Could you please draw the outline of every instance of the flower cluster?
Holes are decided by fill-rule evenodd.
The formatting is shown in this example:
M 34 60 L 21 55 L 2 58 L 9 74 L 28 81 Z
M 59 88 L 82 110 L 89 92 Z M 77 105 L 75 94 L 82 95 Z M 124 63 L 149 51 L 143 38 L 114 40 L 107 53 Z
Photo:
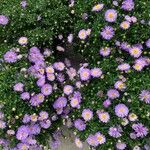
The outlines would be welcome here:
M 0 29 L 1 33 L 0 38 L 1 42 L 0 45 L 0 91 L 1 95 L 0 104 L 0 148 L 8 150 L 42 150 L 50 148 L 55 149 L 62 143 L 59 138 L 62 134 L 60 129 L 62 125 L 67 125 L 76 136 L 74 142 L 79 149 L 83 149 L 83 142 L 86 142 L 90 148 L 106 150 L 111 150 L 115 149 L 119 150 L 134 149 L 132 150 L 150 149 L 149 141 L 150 129 L 150 124 L 149 120 L 150 114 L 150 86 L 149 82 L 150 68 L 150 51 L 149 53 L 150 43 L 149 30 L 150 22 L 147 21 L 149 17 L 148 4 L 143 0 L 136 1 L 132 0 L 104 1 L 99 3 L 95 0 L 91 0 L 87 2 L 71 0 L 68 3 L 61 0 L 54 1 L 48 0 L 34 3 L 30 1 L 23 0 L 19 3 L 15 1 L 12 8 L 12 2 L 2 2 L 0 8 L 1 12 L 0 17 Z

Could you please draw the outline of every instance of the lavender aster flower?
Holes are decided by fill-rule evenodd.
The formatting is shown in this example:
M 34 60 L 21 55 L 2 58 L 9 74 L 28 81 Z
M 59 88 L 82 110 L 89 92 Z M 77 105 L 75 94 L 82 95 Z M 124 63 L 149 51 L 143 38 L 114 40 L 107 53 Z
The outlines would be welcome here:
M 41 121 L 42 120 L 48 119 L 48 115 L 49 116 L 47 112 L 45 111 L 41 111 L 39 114 L 39 118 L 37 118 Z
M 118 69 L 121 71 L 128 71 L 130 69 L 130 65 L 126 63 L 124 63 L 120 65 L 119 64 Z
M 113 138 L 118 138 L 122 136 L 121 133 L 122 132 L 121 128 L 117 127 L 110 127 L 108 132 L 110 136 L 115 137 Z
M 0 129 L 2 129 L 6 128 L 6 123 L 4 121 L 0 120 Z
M 142 138 L 146 136 L 147 136 L 148 132 L 148 128 L 146 127 L 141 123 L 136 123 L 138 124 L 133 124 L 132 127 L 133 128 L 135 132 L 137 137 L 141 137 Z
M 130 11 L 134 9 L 134 1 L 132 0 L 124 0 L 122 3 L 122 7 L 121 7 L 123 10 Z
M 115 106 L 115 112 L 117 116 L 122 118 L 127 116 L 129 112 L 129 110 L 127 106 L 123 104 L 119 104 Z
M 105 143 L 106 141 L 106 137 L 102 134 L 99 132 L 98 132 L 94 135 L 96 136 L 98 141 L 100 145 Z
M 57 149 L 60 144 L 61 144 L 60 141 L 61 140 L 52 140 L 50 143 L 51 150 L 52 149 Z
M 115 33 L 113 27 L 109 26 L 105 26 L 102 30 L 101 33 L 100 33 L 103 39 L 108 40 L 112 39 Z
M 66 95 L 69 95 L 73 93 L 73 87 L 70 85 L 65 85 L 63 91 Z
M 84 109 L 82 112 L 82 117 L 83 117 L 85 121 L 87 121 L 91 120 L 93 116 L 93 112 L 89 109 Z
M 79 119 L 78 119 L 74 121 L 74 125 L 76 129 L 77 128 L 80 132 L 81 131 L 85 130 L 86 126 L 86 125 L 83 120 Z
M 15 91 L 20 92 L 24 91 L 23 90 L 24 85 L 20 82 L 16 84 L 15 84 L 13 88 L 14 90 Z
M 115 89 L 111 89 L 107 91 L 107 95 L 110 99 L 114 99 L 119 97 L 120 96 L 119 92 Z
M 16 138 L 19 140 L 24 140 L 28 137 L 29 133 L 29 130 L 28 126 L 23 125 L 19 127 L 16 134 Z
M 25 100 L 29 100 L 30 99 L 30 95 L 29 92 L 23 92 L 21 95 L 21 99 Z
M 90 75 L 90 70 L 86 68 L 87 69 L 81 69 L 80 73 L 80 77 L 82 81 L 86 81 L 90 79 L 91 73 Z
M 17 146 L 18 149 L 21 150 L 29 150 L 29 145 L 28 145 L 24 143 L 18 143 Z
M 22 121 L 24 123 L 29 123 L 30 121 L 30 116 L 27 114 L 25 114 Z
M 150 104 L 150 91 L 146 90 L 142 90 L 139 96 L 140 100 L 145 102 L 146 103 Z
M 44 120 L 40 122 L 40 126 L 45 129 L 47 129 L 51 126 L 51 122 L 48 118 L 47 120 Z
M 41 93 L 42 93 L 46 96 L 50 95 L 52 92 L 52 86 L 50 84 L 47 84 L 43 85 L 41 89 Z
M 115 22 L 117 18 L 117 11 L 113 9 L 108 9 L 105 13 L 105 20 L 109 22 Z
M 119 150 L 124 150 L 126 148 L 126 144 L 124 143 L 119 142 L 117 143 L 116 144 L 116 148 Z
M 98 140 L 96 135 L 94 135 L 90 134 L 86 140 L 88 144 L 94 147 L 97 147 L 99 144 Z
M 2 15 L 0 15 L 0 25 L 7 25 L 9 20 L 8 19 L 6 16 Z
M 62 108 L 66 107 L 67 103 L 67 99 L 64 97 L 58 97 L 60 98 L 56 99 L 53 105 L 53 106 L 56 110 L 58 108 Z
M 103 48 L 101 48 L 99 52 L 101 56 L 102 55 L 104 57 L 109 56 L 111 51 L 111 49 L 107 47 Z
M 41 129 L 39 125 L 38 124 L 34 124 L 29 126 L 28 125 L 29 135 L 38 135 L 41 131 Z
M 99 78 L 102 74 L 102 72 L 100 68 L 95 68 L 91 69 L 91 76 L 95 78 Z
M 11 51 L 7 51 L 4 55 L 4 60 L 9 63 L 15 63 L 17 60 L 17 54 L 14 52 L 10 50 Z
M 149 49 L 150 47 L 150 37 L 146 42 L 146 45 Z
M 22 2 L 20 3 L 23 8 L 25 8 L 27 5 L 27 1 L 23 0 L 24 1 L 20 1 Z
M 31 98 L 30 102 L 32 106 L 37 106 L 43 102 L 44 100 L 44 95 L 42 93 L 38 93 L 40 94 L 37 94 L 31 97 Z

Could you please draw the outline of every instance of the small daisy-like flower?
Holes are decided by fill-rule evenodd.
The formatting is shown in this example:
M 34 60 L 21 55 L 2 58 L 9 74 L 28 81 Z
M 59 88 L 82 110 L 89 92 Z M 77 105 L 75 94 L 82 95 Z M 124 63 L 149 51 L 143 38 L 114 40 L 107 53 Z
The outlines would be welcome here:
M 106 141 L 106 137 L 102 134 L 99 132 L 98 132 L 94 135 L 96 136 L 98 141 L 100 145 L 105 143 Z
M 149 49 L 150 47 L 150 37 L 146 42 L 146 45 Z
M 88 144 L 94 147 L 97 147 L 99 144 L 98 140 L 96 135 L 94 135 L 90 134 L 86 140 Z
M 109 22 L 115 22 L 117 18 L 117 11 L 113 9 L 110 9 L 106 11 L 105 14 L 105 20 Z
M 126 63 L 124 63 L 120 65 L 119 64 L 118 69 L 121 71 L 128 71 L 130 69 L 130 65 Z
M 143 138 L 143 137 L 147 136 L 148 132 L 148 128 L 146 127 L 141 123 L 136 123 L 138 124 L 133 124 L 132 127 L 134 130 L 137 137 L 139 137 Z
M 123 129 L 119 126 L 120 127 L 110 127 L 108 132 L 110 136 L 115 137 L 113 138 L 118 138 L 122 136 L 121 134 L 122 130 Z
M 126 21 L 123 21 L 120 25 L 121 28 L 125 30 L 129 29 L 130 25 L 130 22 Z
M 9 20 L 8 19 L 6 16 L 2 15 L 0 15 L 0 25 L 7 25 Z
M 133 67 L 136 71 L 140 71 L 144 68 L 141 64 L 137 63 L 136 62 L 133 66 Z
M 102 55 L 104 57 L 109 56 L 111 51 L 111 49 L 107 47 L 103 48 L 101 48 L 99 52 L 101 56 Z
M 30 116 L 30 120 L 33 122 L 37 122 L 38 118 L 39 117 L 35 114 L 31 115 Z
M 138 118 L 136 114 L 132 113 L 130 113 L 128 117 L 130 121 L 136 121 Z
M 48 73 L 47 75 L 47 79 L 50 81 L 54 81 L 55 79 L 55 75 L 52 73 Z
M 23 89 L 24 85 L 20 82 L 18 83 L 16 83 L 13 88 L 15 92 L 16 91 L 19 92 L 23 92 Z
M 133 47 L 129 49 L 129 51 L 130 55 L 136 58 L 140 57 L 142 53 L 141 49 L 137 47 Z
M 116 148 L 119 150 L 124 150 L 125 149 L 127 145 L 126 144 L 121 142 L 117 142 L 116 144 Z
M 80 103 L 80 100 L 76 97 L 72 97 L 70 103 L 71 107 L 76 108 L 78 108 Z
M 74 121 L 74 125 L 76 129 L 77 128 L 80 132 L 81 131 L 85 130 L 86 126 L 85 122 L 83 120 L 79 119 L 78 119 Z
M 52 86 L 49 84 L 44 84 L 41 89 L 41 93 L 45 95 L 46 96 L 50 95 L 52 92 Z
M 122 91 L 122 89 L 123 91 L 126 87 L 125 83 L 121 81 L 117 81 L 114 85 L 115 88 Z
M 114 30 L 114 28 L 110 26 L 105 26 L 102 30 L 100 34 L 101 34 L 102 38 L 106 40 L 111 40 L 113 37 L 115 33 Z
M 84 29 L 83 29 L 79 31 L 78 36 L 81 40 L 85 40 L 87 37 L 87 31 Z
M 28 41 L 27 37 L 20 37 L 18 41 L 19 44 L 22 45 L 27 45 Z
M 86 68 L 85 69 L 81 69 L 80 74 L 80 78 L 82 81 L 86 81 L 90 79 L 91 73 L 90 75 L 90 70 Z
M 92 11 L 96 11 L 97 12 L 102 10 L 104 6 L 104 4 L 96 4 L 92 9 Z
M 50 66 L 46 67 L 46 73 L 54 73 L 54 69 L 53 66 Z
M 124 0 L 122 3 L 122 7 L 121 8 L 126 11 L 130 11 L 134 9 L 134 1 L 132 0 Z
M 83 117 L 85 121 L 87 121 L 91 120 L 93 116 L 93 112 L 89 109 L 84 109 L 82 112 L 82 117 Z
M 59 71 L 63 71 L 65 68 L 65 66 L 63 62 L 55 62 L 53 65 L 54 68 Z
M 123 104 L 119 104 L 115 106 L 115 113 L 118 117 L 122 118 L 127 116 L 129 112 L 129 110 L 127 106 Z
M 11 51 L 7 51 L 4 55 L 4 58 L 5 62 L 11 63 L 15 63 L 17 60 L 17 54 L 14 52 L 10 50 Z
M 48 119 L 48 115 L 49 116 L 47 112 L 46 111 L 42 111 L 39 113 L 39 117 L 38 120 L 43 120 Z
M 142 90 L 139 96 L 140 100 L 146 102 L 144 103 L 150 104 L 150 91 L 146 90 Z
M 79 138 L 75 138 L 75 143 L 78 148 L 83 148 L 83 144 Z
M 111 89 L 107 91 L 107 95 L 110 99 L 114 99 L 119 97 L 120 96 L 119 92 L 115 89 Z
M 109 113 L 105 112 L 103 112 L 97 111 L 97 114 L 101 122 L 106 123 L 110 120 L 110 116 Z
M 6 128 L 6 123 L 4 121 L 0 120 L 0 129 L 2 129 Z
M 63 91 L 66 95 L 69 95 L 73 93 L 73 87 L 70 85 L 65 85 Z
M 100 68 L 94 68 L 92 69 L 91 70 L 91 76 L 94 77 L 98 78 L 99 77 L 102 75 L 102 72 Z

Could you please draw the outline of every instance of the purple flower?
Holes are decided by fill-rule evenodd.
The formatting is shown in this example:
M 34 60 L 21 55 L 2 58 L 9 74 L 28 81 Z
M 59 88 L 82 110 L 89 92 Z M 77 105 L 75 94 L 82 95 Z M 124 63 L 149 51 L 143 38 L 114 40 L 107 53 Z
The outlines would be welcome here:
M 109 56 L 111 51 L 111 49 L 107 47 L 103 48 L 101 48 L 99 52 L 101 56 L 102 55 L 104 57 Z
M 118 138 L 122 136 L 121 134 L 122 130 L 121 127 L 110 127 L 108 132 L 110 136 L 115 137 L 113 138 Z
M 142 53 L 141 49 L 137 47 L 133 47 L 129 49 L 129 51 L 130 55 L 136 58 L 140 57 Z
M 82 81 L 86 81 L 90 79 L 91 73 L 90 75 L 90 70 L 86 68 L 87 69 L 84 68 L 80 70 L 80 78 Z
M 119 150 L 124 150 L 126 148 L 126 144 L 124 143 L 119 142 L 117 143 L 116 144 L 116 148 Z
M 125 30 L 129 29 L 130 25 L 130 22 L 126 21 L 123 21 L 120 25 L 120 27 L 124 30 Z
M 24 143 L 19 143 L 18 145 L 17 143 L 17 148 L 20 150 L 28 150 L 29 149 L 29 145 L 28 145 Z
M 47 129 L 51 126 L 51 122 L 48 118 L 47 120 L 44 120 L 40 122 L 40 126 L 45 129 Z
M 18 41 L 19 44 L 22 45 L 27 45 L 28 41 L 27 37 L 20 37 Z
M 84 109 L 82 112 L 82 116 L 85 121 L 87 121 L 91 120 L 93 116 L 93 112 L 89 109 Z
M 41 121 L 42 120 L 48 119 L 48 115 L 49 116 L 47 112 L 45 111 L 41 111 L 39 114 L 39 118 L 37 118 Z
M 2 129 L 6 128 L 6 123 L 4 121 L 0 120 L 0 129 Z
M 115 22 L 117 18 L 117 11 L 113 9 L 108 9 L 105 13 L 105 20 L 109 22 Z
M 43 76 L 37 80 L 36 84 L 40 87 L 42 87 L 45 83 L 45 77 Z
M 106 137 L 102 134 L 99 132 L 98 132 L 94 135 L 96 136 L 98 141 L 100 145 L 105 143 L 106 141 Z
M 83 120 L 79 119 L 78 119 L 74 121 L 74 125 L 76 129 L 77 128 L 80 132 L 81 131 L 85 130 L 86 126 L 85 122 Z
M 107 91 L 107 96 L 111 99 L 115 99 L 119 97 L 120 96 L 119 92 L 115 89 L 111 89 Z
M 57 149 L 60 144 L 61 144 L 60 141 L 61 140 L 52 140 L 50 143 L 51 150 L 52 149 Z
M 73 87 L 70 85 L 65 85 L 63 89 L 63 92 L 67 95 L 69 95 L 73 93 Z
M 21 95 L 21 99 L 25 100 L 29 100 L 30 99 L 30 95 L 29 92 L 23 92 Z
M 81 40 L 85 40 L 87 37 L 87 33 L 85 29 L 83 29 L 79 31 L 78 36 Z
M 98 140 L 96 135 L 94 135 L 90 134 L 86 140 L 87 142 L 90 146 L 97 147 L 99 144 Z
M 16 138 L 19 140 L 24 140 L 28 137 L 29 133 L 29 130 L 28 126 L 23 125 L 19 127 L 16 134 Z
M 110 116 L 108 112 L 102 112 L 98 110 L 97 113 L 98 116 L 100 121 L 104 123 L 105 123 L 109 122 L 110 118 Z
M 65 79 L 65 78 L 64 74 L 60 73 L 57 74 L 57 79 L 59 82 L 63 82 Z
M 121 7 L 123 10 L 130 11 L 134 9 L 134 1 L 132 0 L 124 0 L 122 3 L 122 7 Z
M 108 40 L 112 39 L 115 33 L 113 27 L 109 26 L 105 26 L 102 30 L 102 32 L 100 33 L 103 39 Z
M 103 104 L 104 107 L 107 108 L 111 105 L 111 101 L 108 99 L 104 101 Z
M 145 102 L 146 103 L 150 104 L 150 91 L 146 90 L 142 90 L 139 96 L 140 100 Z
M 2 15 L 0 15 L 0 25 L 7 25 L 9 20 L 8 19 L 6 16 Z
M 31 97 L 31 98 L 30 102 L 32 106 L 37 106 L 42 103 L 43 103 L 44 99 L 44 95 L 42 93 L 38 93 L 40 94 L 37 94 Z
M 91 69 L 91 76 L 95 78 L 99 78 L 102 74 L 102 72 L 100 68 L 95 68 Z
M 52 92 L 52 86 L 50 84 L 47 84 L 43 85 L 41 89 L 41 93 L 45 95 L 46 96 L 50 95 Z
M 56 99 L 53 105 L 53 106 L 56 110 L 58 108 L 62 108 L 66 107 L 67 103 L 67 99 L 64 97 L 58 97 L 60 98 Z
M 146 42 L 146 45 L 149 49 L 150 47 L 150 37 Z
M 23 0 L 24 1 L 20 1 L 22 2 L 20 3 L 23 8 L 25 8 L 27 5 L 27 1 Z
M 31 135 L 38 135 L 41 131 L 41 129 L 39 125 L 37 124 L 32 124 L 34 125 L 30 125 L 28 128 L 30 136 Z
M 4 60 L 9 63 L 15 63 L 17 60 L 17 54 L 14 52 L 10 50 L 11 51 L 7 51 L 4 55 Z
M 121 71 L 128 71 L 130 69 L 130 65 L 126 63 L 124 63 L 120 65 L 119 64 L 118 69 Z
M 81 100 L 81 99 L 75 96 L 74 95 L 71 99 L 70 103 L 71 107 L 76 108 L 78 108 L 80 104 Z
M 65 68 L 65 67 L 64 63 L 60 62 L 55 62 L 53 65 L 54 68 L 59 71 L 63 71 Z
M 16 84 L 15 84 L 13 88 L 15 92 L 16 91 L 19 92 L 23 92 L 23 89 L 24 85 L 20 82 Z
M 132 127 L 134 130 L 137 137 L 142 137 L 142 138 L 146 136 L 148 133 L 148 128 L 146 127 L 141 123 L 136 123 L 138 124 L 133 124 Z
M 127 116 L 129 112 L 129 110 L 127 106 L 123 104 L 119 104 L 115 106 L 115 113 L 117 116 L 122 118 Z
M 27 114 L 25 114 L 22 121 L 24 123 L 29 123 L 30 121 L 30 116 Z

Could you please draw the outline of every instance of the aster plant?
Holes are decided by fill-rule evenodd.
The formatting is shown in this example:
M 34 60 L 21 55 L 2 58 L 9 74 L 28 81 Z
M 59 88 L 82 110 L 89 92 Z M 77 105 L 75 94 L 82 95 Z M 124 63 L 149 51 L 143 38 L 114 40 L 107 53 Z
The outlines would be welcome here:
M 28 0 L 18 1 L 13 0 L 9 1 L 2 1 L 0 7 L 0 73 L 0 91 L 1 95 L 0 106 L 0 144 L 2 149 L 17 150 L 31 150 L 56 149 L 61 143 L 59 138 L 61 135 L 60 127 L 66 124 L 76 136 L 75 143 L 78 148 L 83 148 L 83 142 L 87 142 L 90 148 L 106 150 L 143 149 L 147 150 L 150 149 L 150 140 L 149 136 L 150 128 L 150 104 L 150 86 L 149 79 L 150 55 L 149 51 L 150 45 L 150 35 L 149 28 L 150 24 L 149 17 L 150 12 L 149 1 L 143 0 L 134 1 L 130 0 L 107 1 L 103 0 L 100 2 L 96 0 L 85 1 L 81 0 L 56 0 L 46 0 Z

